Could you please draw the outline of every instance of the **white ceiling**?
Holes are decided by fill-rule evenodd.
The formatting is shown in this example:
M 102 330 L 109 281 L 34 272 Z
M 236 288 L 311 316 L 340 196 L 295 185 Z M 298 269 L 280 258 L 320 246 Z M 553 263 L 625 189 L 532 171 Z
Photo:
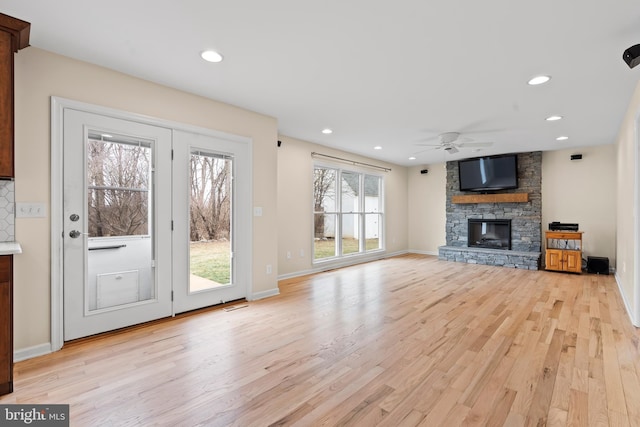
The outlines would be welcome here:
M 463 1 L 457 0 L 330 0 L 311 2 L 299 0 L 137 0 L 88 1 L 84 0 L 0 0 L 0 12 L 31 22 L 31 45 L 278 118 L 279 133 L 402 165 L 419 165 L 487 154 L 580 147 L 613 143 L 640 73 L 640 67 L 631 70 L 622 59 L 623 50 L 640 42 L 640 4 L 630 0 L 540 0 L 534 3 L 508 0 Z M 478 152 L 466 147 L 455 155 L 417 145 L 446 131 L 457 131 L 476 142 L 494 142 L 491 147 Z M 205 49 L 217 49 L 226 59 L 220 64 L 205 63 L 198 54 Z M 542 86 L 527 86 L 528 79 L 539 74 L 551 75 L 553 80 Z M 556 113 L 565 119 L 548 123 L 545 118 Z M 335 130 L 330 136 L 320 133 L 325 126 Z M 556 136 L 569 135 L 568 141 L 558 142 Z

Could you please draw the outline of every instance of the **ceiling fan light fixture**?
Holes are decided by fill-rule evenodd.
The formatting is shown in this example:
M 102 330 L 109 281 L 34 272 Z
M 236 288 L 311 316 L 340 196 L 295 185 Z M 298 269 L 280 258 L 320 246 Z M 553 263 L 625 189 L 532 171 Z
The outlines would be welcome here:
M 451 145 L 449 146 L 445 146 L 444 149 L 446 151 L 450 154 L 454 154 L 458 152 L 459 151 L 455 146 Z
M 214 63 L 218 63 L 222 61 L 224 59 L 222 55 L 216 51 L 212 50 L 206 50 L 201 53 L 202 60 L 203 59 L 206 61 Z
M 540 75 L 532 78 L 528 81 L 528 84 L 533 86 L 543 84 L 548 82 L 551 78 L 550 76 L 546 75 Z

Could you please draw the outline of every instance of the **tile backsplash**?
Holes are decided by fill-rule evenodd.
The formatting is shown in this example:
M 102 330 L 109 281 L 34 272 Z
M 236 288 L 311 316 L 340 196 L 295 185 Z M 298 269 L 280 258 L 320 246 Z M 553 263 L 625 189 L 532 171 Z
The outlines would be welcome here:
M 15 185 L 14 181 L 10 181 L 0 180 L 0 242 L 15 241 L 15 190 L 14 192 Z

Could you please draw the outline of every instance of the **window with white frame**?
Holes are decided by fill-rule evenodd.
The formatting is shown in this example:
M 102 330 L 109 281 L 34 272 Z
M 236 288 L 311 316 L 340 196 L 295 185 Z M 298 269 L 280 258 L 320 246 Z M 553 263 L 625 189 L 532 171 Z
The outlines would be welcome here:
M 313 189 L 314 199 L 314 226 L 314 260 L 319 261 L 346 256 L 352 256 L 369 252 L 383 250 L 383 244 L 383 179 L 379 176 L 339 168 L 316 165 L 314 169 Z

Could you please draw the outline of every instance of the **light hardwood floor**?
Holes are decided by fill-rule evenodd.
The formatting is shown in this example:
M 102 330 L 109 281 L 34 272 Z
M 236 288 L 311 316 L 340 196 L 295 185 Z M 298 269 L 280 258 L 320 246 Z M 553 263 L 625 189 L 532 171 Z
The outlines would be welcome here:
M 70 403 L 72 426 L 147 426 L 152 425 L 185 426 L 355 425 L 410 426 L 502 425 L 613 426 L 640 425 L 640 333 L 630 324 L 613 276 L 575 275 L 444 262 L 430 256 L 408 255 L 280 282 L 281 296 L 254 302 L 234 311 L 214 310 L 67 345 L 62 351 L 15 364 L 15 393 L 0 398 L 0 403 Z

